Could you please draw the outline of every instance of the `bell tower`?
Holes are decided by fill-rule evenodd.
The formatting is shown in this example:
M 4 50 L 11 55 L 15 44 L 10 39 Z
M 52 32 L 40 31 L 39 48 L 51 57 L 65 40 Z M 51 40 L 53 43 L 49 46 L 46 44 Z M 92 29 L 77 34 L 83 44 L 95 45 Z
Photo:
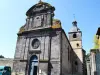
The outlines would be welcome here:
M 69 34 L 69 39 L 73 49 L 82 49 L 82 33 L 78 27 L 77 26 L 77 21 L 74 21 L 72 22 L 73 26 L 70 31 Z M 73 44 L 73 42 L 74 42 L 74 43 Z
M 69 36 L 69 40 L 74 51 L 77 56 L 77 57 L 74 62 L 74 64 L 76 67 L 75 73 L 78 74 L 83 75 L 83 60 L 84 62 L 83 58 L 83 54 L 82 41 L 82 33 L 78 27 L 77 26 L 77 21 L 73 21 L 72 24 L 73 25 L 69 33 L 68 32 Z

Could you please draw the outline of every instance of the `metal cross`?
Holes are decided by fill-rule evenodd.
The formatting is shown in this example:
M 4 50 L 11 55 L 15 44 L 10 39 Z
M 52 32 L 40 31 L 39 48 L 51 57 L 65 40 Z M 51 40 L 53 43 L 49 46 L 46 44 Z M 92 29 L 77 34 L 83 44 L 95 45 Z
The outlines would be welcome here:
M 41 2 L 42 2 L 42 0 L 38 1 Z
M 75 14 L 73 14 L 74 18 L 75 21 Z

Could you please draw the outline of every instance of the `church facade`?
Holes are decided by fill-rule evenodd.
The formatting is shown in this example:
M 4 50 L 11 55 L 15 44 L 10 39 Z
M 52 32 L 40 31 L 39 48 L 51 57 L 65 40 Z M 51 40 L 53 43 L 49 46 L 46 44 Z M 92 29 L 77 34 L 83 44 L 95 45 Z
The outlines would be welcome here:
M 66 35 L 66 34 L 63 29 L 62 29 L 60 20 L 56 19 L 54 19 L 54 12 L 55 8 L 49 4 L 44 2 L 41 2 L 40 0 L 40 2 L 31 7 L 26 13 L 27 17 L 25 25 L 21 27 L 18 33 L 18 37 L 17 41 L 15 54 L 13 66 L 13 70 L 15 74 L 22 75 L 69 75 L 76 74 L 85 75 L 83 74 L 84 70 L 84 63 L 83 65 L 84 59 L 84 54 L 82 49 L 81 36 L 81 32 L 76 33 L 79 35 L 79 36 L 76 41 L 72 40 L 71 35 L 72 37 L 73 32 L 69 32 L 69 40 Z M 80 47 L 78 47 L 75 51 L 76 47 L 72 44 L 75 43 L 78 42 Z M 73 43 L 72 42 L 73 41 L 74 41 Z

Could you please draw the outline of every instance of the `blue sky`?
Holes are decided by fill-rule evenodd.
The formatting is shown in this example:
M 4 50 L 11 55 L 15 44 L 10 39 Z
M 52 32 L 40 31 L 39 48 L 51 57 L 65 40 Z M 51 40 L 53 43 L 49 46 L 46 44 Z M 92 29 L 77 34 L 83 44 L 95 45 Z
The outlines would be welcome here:
M 72 26 L 72 22 L 74 19 L 73 14 L 75 14 L 77 22 L 78 22 L 78 26 L 82 32 L 83 42 L 83 47 L 88 53 L 90 49 L 93 48 L 93 38 L 96 32 L 98 27 L 100 27 L 100 0 L 42 0 L 49 3 L 54 6 L 55 6 L 56 9 L 55 14 L 55 18 L 56 18 L 60 19 L 62 23 L 62 27 L 65 31 L 67 34 Z M 17 33 L 20 27 L 25 24 L 26 15 L 25 14 L 28 9 L 39 1 L 40 0 L 0 0 L 0 34 L 0 54 L 1 54 L 8 58 L 13 58 L 14 56 L 16 45 L 17 37 Z

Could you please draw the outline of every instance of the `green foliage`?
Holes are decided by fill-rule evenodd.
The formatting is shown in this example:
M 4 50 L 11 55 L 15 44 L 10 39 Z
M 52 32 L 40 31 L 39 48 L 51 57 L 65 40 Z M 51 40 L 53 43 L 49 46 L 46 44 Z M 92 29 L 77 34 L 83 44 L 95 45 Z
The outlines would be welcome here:
M 4 56 L 0 55 L 0 58 L 4 58 Z
M 97 35 L 95 35 L 94 38 L 94 49 L 99 49 L 99 40 Z

